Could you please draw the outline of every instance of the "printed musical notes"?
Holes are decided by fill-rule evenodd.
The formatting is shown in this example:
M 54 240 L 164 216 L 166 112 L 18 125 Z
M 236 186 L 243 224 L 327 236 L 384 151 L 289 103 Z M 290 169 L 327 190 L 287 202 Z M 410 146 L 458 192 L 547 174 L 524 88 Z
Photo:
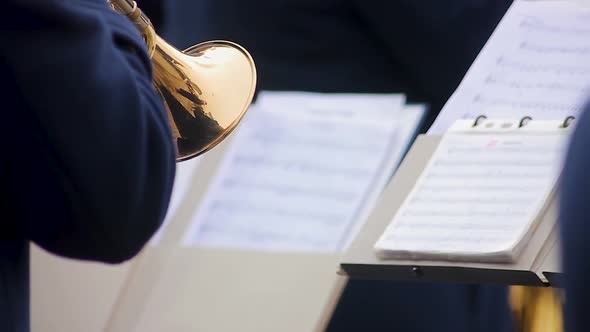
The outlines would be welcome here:
M 491 118 L 531 116 L 536 119 L 561 119 L 568 115 L 576 115 L 582 110 L 586 100 L 590 95 L 590 9 L 570 1 L 515 1 L 473 64 L 460 85 L 443 109 L 428 133 L 442 134 L 454 120 L 462 118 L 475 118 L 482 113 Z
M 445 135 L 426 168 L 388 227 L 375 246 L 378 254 L 384 258 L 440 259 L 483 261 L 511 261 L 518 255 L 520 246 L 532 229 L 537 218 L 551 194 L 560 172 L 566 129 L 559 129 L 560 121 L 547 121 L 547 132 L 540 131 L 537 123 L 537 129 L 518 128 L 517 121 L 513 121 L 513 128 L 494 130 L 474 128 L 463 131 L 451 131 Z
M 424 109 L 402 111 L 404 99 L 402 95 L 326 95 L 302 93 L 263 93 L 235 135 L 203 203 L 196 210 L 192 225 L 185 235 L 183 244 L 196 246 L 272 250 L 318 251 L 337 251 L 345 247 L 373 204 L 409 144 L 423 114 Z

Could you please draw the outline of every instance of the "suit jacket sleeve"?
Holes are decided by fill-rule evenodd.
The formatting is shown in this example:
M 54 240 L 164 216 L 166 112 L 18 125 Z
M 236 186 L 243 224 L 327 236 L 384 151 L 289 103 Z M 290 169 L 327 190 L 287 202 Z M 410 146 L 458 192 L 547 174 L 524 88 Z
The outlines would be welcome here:
M 416 84 L 434 100 L 442 98 L 446 100 L 452 93 L 510 5 L 513 0 L 451 0 L 447 1 L 431 0 L 402 0 L 392 1 L 370 0 L 351 0 L 362 21 L 391 52 L 391 56 L 407 70 L 408 77 L 413 77 Z
M 135 255 L 159 226 L 166 212 L 174 177 L 175 163 L 171 134 L 164 108 L 152 84 L 152 67 L 143 42 L 135 27 L 101 0 L 8 0 L 3 4 L 0 55 L 16 89 L 27 105 L 20 111 L 31 123 L 20 147 L 36 152 L 35 158 L 24 154 L 13 175 L 22 179 L 10 189 L 17 214 L 18 232 L 54 253 L 77 258 L 119 262 Z
M 559 218 L 561 234 L 562 258 L 562 265 L 564 272 L 563 282 L 566 292 L 566 297 L 564 315 L 566 331 L 576 332 L 587 331 L 590 324 L 590 317 L 587 310 L 590 305 L 590 284 L 588 280 L 590 273 L 590 264 L 588 260 L 588 254 L 590 250 L 590 227 L 588 223 L 590 214 L 589 198 L 590 194 L 590 178 L 587 173 L 590 168 L 590 159 L 588 153 L 588 147 L 590 143 L 590 104 L 577 121 L 576 129 L 572 135 L 564 166 L 560 187 L 560 211 Z

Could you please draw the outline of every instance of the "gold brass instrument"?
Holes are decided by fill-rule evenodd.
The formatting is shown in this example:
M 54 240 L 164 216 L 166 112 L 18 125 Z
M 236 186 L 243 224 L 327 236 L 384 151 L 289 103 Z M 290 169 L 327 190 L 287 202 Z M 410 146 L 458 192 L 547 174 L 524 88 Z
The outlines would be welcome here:
M 158 36 L 148 18 L 137 6 L 136 2 L 131 0 L 108 0 L 113 9 L 129 18 L 141 32 L 146 43 L 154 66 L 154 83 L 163 100 L 167 110 L 177 149 L 177 161 L 183 161 L 199 155 L 213 148 L 232 132 L 243 117 L 253 98 L 256 82 L 256 69 L 252 58 L 248 52 L 237 44 L 226 41 L 210 41 L 195 45 L 181 52 Z

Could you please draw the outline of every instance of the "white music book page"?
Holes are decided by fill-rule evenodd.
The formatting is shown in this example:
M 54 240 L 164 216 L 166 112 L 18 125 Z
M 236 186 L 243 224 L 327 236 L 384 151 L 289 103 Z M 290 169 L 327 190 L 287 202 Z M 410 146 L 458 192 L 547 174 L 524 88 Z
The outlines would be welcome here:
M 535 119 L 562 119 L 569 115 L 576 116 L 582 109 L 590 93 L 590 8 L 574 1 L 515 1 L 502 20 L 480 53 L 455 92 L 446 104 L 431 128 L 428 134 L 443 134 L 456 119 L 472 119 L 482 114 L 492 118 L 519 118 L 525 116 L 530 116 Z
M 459 120 L 445 135 L 412 190 L 374 247 L 380 258 L 451 260 L 481 262 L 513 262 L 533 231 L 540 216 L 553 194 L 555 185 L 560 173 L 565 143 L 569 129 L 562 127 L 563 121 L 531 121 L 522 128 L 518 128 L 519 120 L 506 120 L 484 121 L 473 129 L 473 121 Z
M 263 92 L 237 132 L 202 203 L 195 212 L 193 220 L 183 239 L 183 245 L 190 246 L 280 251 L 308 251 L 331 252 L 342 250 L 351 240 L 356 230 L 364 220 L 409 145 L 424 114 L 424 108 L 402 110 L 405 99 L 403 95 L 363 95 Z

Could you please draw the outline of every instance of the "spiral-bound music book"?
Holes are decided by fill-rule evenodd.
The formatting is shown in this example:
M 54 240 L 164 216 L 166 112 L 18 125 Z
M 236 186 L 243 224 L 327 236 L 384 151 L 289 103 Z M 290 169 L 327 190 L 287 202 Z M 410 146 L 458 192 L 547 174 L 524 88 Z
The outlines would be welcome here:
M 490 282 L 517 285 L 555 285 L 554 277 L 559 277 L 559 266 L 557 218 L 557 202 L 552 168 L 540 167 L 533 175 L 544 180 L 534 185 L 532 180 L 519 179 L 514 187 L 508 188 L 513 194 L 498 193 L 501 185 L 506 185 L 497 176 L 487 184 L 490 197 L 496 195 L 496 209 L 489 209 L 493 205 L 480 193 L 440 188 L 441 182 L 424 182 L 435 179 L 444 171 L 451 175 L 456 171 L 464 178 L 472 177 L 471 182 L 447 181 L 446 185 L 453 183 L 475 186 L 484 185 L 483 181 L 475 182 L 475 177 L 480 177 L 475 168 L 469 169 L 461 168 L 439 169 L 453 157 L 446 160 L 440 157 L 461 152 L 453 150 L 456 142 L 442 142 L 446 136 L 420 135 L 412 147 L 393 178 L 388 184 L 375 208 L 362 229 L 340 261 L 341 272 L 352 278 L 403 280 L 418 280 L 476 283 Z M 532 146 L 537 142 L 539 150 L 547 150 L 545 143 L 553 144 L 553 154 L 559 154 L 559 140 L 566 139 L 559 134 L 552 137 L 544 132 L 531 140 L 527 137 L 510 141 L 507 135 L 498 135 L 496 141 L 489 141 L 484 144 L 509 146 L 512 142 Z M 512 162 L 507 163 L 499 158 L 501 153 L 496 153 L 495 163 L 508 165 L 501 170 L 510 172 L 512 176 L 519 172 Z M 458 134 L 468 141 L 489 139 L 488 135 Z M 452 204 L 459 195 L 470 202 L 466 204 L 458 202 L 464 209 L 458 209 Z M 515 207 L 513 202 L 508 202 L 506 198 L 524 203 L 524 199 L 534 204 Z M 444 206 L 445 211 L 435 218 L 425 217 Z M 421 208 L 405 214 L 399 213 L 404 205 L 405 211 L 421 203 Z M 406 219 L 403 227 L 398 227 L 396 218 L 398 214 Z M 467 214 L 487 215 L 486 218 L 468 218 Z M 492 164 L 492 160 L 479 157 L 485 163 Z M 441 143 L 446 150 L 435 152 Z M 394 241 L 407 235 L 410 240 Z M 456 215 L 465 214 L 462 220 L 450 215 Z M 499 203 L 503 203 L 504 209 L 498 212 Z M 519 216 L 508 219 L 509 212 Z M 536 185 L 541 191 L 530 192 Z M 533 158 L 546 158 L 540 153 Z M 533 172 L 533 167 L 526 167 L 527 172 Z M 509 219 L 515 225 L 505 225 Z M 528 185 L 530 189 L 522 188 L 522 184 Z M 535 124 L 531 121 L 530 131 Z M 572 129 L 562 129 L 566 132 Z M 413 198 L 408 200 L 413 192 Z
M 438 259 L 455 261 L 490 262 L 513 263 L 526 244 L 551 200 L 560 171 L 565 142 L 570 126 L 570 118 L 566 121 L 538 121 L 526 119 L 484 120 L 475 122 L 471 120 L 458 120 L 444 135 L 421 175 L 386 229 L 375 245 L 375 251 L 381 258 L 414 259 Z
M 573 118 L 583 110 L 589 96 L 590 72 L 589 67 L 590 8 L 574 1 L 515 1 L 505 15 L 426 135 L 419 136 L 397 173 L 385 190 L 378 204 L 341 262 L 342 271 L 354 278 L 445 280 L 455 282 L 500 282 L 510 284 L 540 285 L 547 282 L 553 285 L 560 272 L 556 192 L 563 154 Z
M 444 136 L 414 188 L 383 235 L 375 245 L 376 253 L 383 258 L 439 259 L 473 261 L 513 262 L 535 227 L 537 218 L 551 199 L 559 173 L 567 129 L 563 125 L 566 118 L 566 124 L 583 109 L 590 79 L 585 51 L 576 46 L 586 42 L 590 25 L 587 19 L 590 11 L 573 2 L 533 1 L 518 1 L 513 4 L 453 95 L 444 107 L 429 133 Z

